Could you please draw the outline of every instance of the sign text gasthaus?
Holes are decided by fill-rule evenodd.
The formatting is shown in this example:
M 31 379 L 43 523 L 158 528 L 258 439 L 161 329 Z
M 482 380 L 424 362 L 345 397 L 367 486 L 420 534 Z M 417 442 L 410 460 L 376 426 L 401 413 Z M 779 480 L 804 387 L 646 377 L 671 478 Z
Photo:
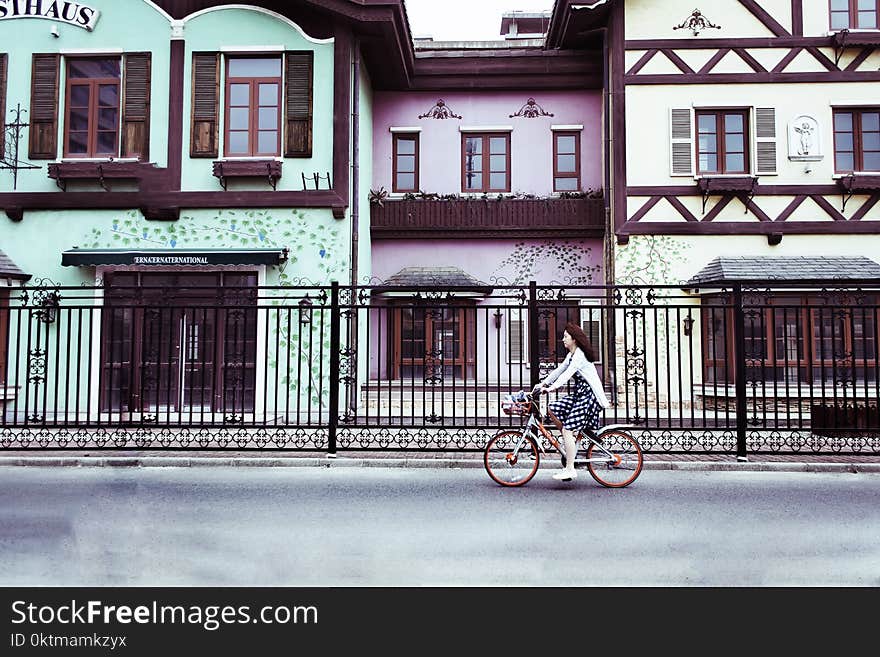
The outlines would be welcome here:
M 65 23 L 92 31 L 97 23 L 100 16 L 100 11 L 91 7 L 69 0 L 0 0 L 0 21 L 24 18 L 42 18 Z

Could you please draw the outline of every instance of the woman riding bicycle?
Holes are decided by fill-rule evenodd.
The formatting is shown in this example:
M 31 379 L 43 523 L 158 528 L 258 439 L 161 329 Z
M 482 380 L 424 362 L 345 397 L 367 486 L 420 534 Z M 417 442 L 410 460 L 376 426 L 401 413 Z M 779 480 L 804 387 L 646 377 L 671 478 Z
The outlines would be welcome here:
M 582 429 L 599 429 L 599 415 L 602 409 L 609 408 L 611 404 L 605 394 L 601 380 L 594 364 L 597 359 L 596 353 L 582 329 L 574 323 L 568 323 L 563 333 L 562 341 L 569 354 L 556 370 L 536 386 L 536 390 L 550 392 L 560 389 L 573 379 L 575 388 L 573 393 L 550 403 L 549 407 L 552 413 L 562 424 L 565 451 L 564 468 L 553 476 L 555 480 L 569 481 L 578 477 L 574 467 L 577 445 L 576 438 Z

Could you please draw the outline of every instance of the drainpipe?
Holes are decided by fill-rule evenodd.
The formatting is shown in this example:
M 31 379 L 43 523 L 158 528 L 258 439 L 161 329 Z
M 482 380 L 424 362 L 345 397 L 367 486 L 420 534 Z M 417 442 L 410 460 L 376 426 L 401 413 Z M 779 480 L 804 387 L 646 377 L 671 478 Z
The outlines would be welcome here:
M 604 274 L 606 284 L 613 284 L 615 274 L 613 253 L 614 247 L 614 224 L 612 216 L 611 197 L 612 176 L 611 162 L 612 146 L 611 123 L 611 113 L 612 109 L 610 87 L 608 29 L 604 27 L 599 29 L 602 33 L 603 49 L 603 75 L 604 151 L 603 163 L 604 167 L 603 197 L 605 210 L 605 222 L 606 226 L 604 251 L 603 256 Z
M 352 109 L 352 133 L 351 198 L 351 268 L 350 275 L 351 295 L 350 301 L 352 309 L 349 321 L 348 349 L 353 351 L 358 341 L 358 323 L 357 292 L 355 288 L 358 282 L 359 242 L 359 210 L 360 206 L 359 189 L 359 114 L 360 72 L 360 41 L 356 37 L 353 42 Z M 353 379 L 348 390 L 348 406 L 352 412 L 357 409 L 359 380 L 358 365 L 360 361 L 360 354 L 353 354 L 349 374 Z

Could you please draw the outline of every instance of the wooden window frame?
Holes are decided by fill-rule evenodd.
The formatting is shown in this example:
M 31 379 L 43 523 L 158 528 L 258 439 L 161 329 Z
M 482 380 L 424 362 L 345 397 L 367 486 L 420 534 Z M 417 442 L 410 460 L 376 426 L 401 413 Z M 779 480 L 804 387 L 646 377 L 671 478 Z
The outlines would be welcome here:
M 459 379 L 467 378 L 468 369 L 475 367 L 477 342 L 476 303 L 461 302 L 453 304 L 446 304 L 433 309 L 429 306 L 420 306 L 398 305 L 393 306 L 392 355 L 392 377 L 397 380 L 401 379 L 401 368 L 408 367 L 424 366 L 425 358 L 410 357 L 405 359 L 402 354 L 403 318 L 405 309 L 424 314 L 424 341 L 426 354 L 432 349 L 434 333 L 432 329 L 433 322 L 444 323 L 450 320 L 435 320 L 432 316 L 432 310 L 455 310 L 455 322 L 458 328 L 456 339 L 459 345 L 459 357 L 441 359 L 443 366 L 461 367 L 462 375 L 453 377 Z M 473 330 L 469 330 L 469 314 L 473 320 Z
M 581 187 L 581 131 L 565 130 L 553 131 L 553 190 L 555 193 L 580 191 Z M 558 166 L 559 161 L 558 138 L 570 136 L 575 137 L 575 172 L 560 172 Z M 557 179 L 561 178 L 576 179 L 576 185 L 574 190 L 561 190 L 557 189 Z
M 878 363 L 877 343 L 880 339 L 880 335 L 874 335 L 875 354 L 873 358 L 855 357 L 853 341 L 854 331 L 853 317 L 855 313 L 869 323 L 873 312 L 874 333 L 880 333 L 880 312 L 873 307 L 880 303 L 880 295 L 875 295 L 868 302 L 869 309 L 860 311 L 861 305 L 851 305 L 843 307 L 820 305 L 822 300 L 806 293 L 782 293 L 772 296 L 766 306 L 761 307 L 761 313 L 752 320 L 747 319 L 747 327 L 751 321 L 761 328 L 760 339 L 764 345 L 764 358 L 759 360 L 762 367 L 775 372 L 786 367 L 805 370 L 805 375 L 799 379 L 802 385 L 807 385 L 816 380 L 816 372 L 830 372 L 835 360 L 833 354 L 823 353 L 818 342 L 821 338 L 829 339 L 820 332 L 816 338 L 816 324 L 833 312 L 842 315 L 844 321 L 843 336 L 843 351 L 849 355 L 848 364 L 855 358 L 855 367 L 876 368 Z M 719 384 L 734 384 L 736 367 L 733 358 L 735 345 L 733 309 L 724 305 L 712 305 L 711 300 L 719 297 L 708 297 L 701 305 L 701 318 L 703 347 L 702 357 L 704 377 L 708 382 L 711 373 L 723 372 L 726 376 L 714 380 Z M 784 318 L 794 315 L 797 320 L 794 337 L 801 353 L 796 360 L 779 354 L 777 346 L 776 319 L 781 312 Z M 724 318 L 724 357 L 709 360 L 707 345 L 712 341 L 707 316 L 712 317 L 711 313 Z
M 863 132 L 862 125 L 863 114 L 872 113 L 880 114 L 880 107 L 834 107 L 832 111 L 832 125 L 835 173 L 847 173 L 871 171 L 880 171 L 880 168 L 868 170 L 864 168 Z M 841 114 L 852 114 L 853 165 L 852 169 L 841 169 L 838 161 L 838 134 L 851 134 L 836 130 L 835 123 L 836 117 Z
M 254 406 L 229 408 L 225 406 L 227 393 L 226 378 L 230 364 L 227 360 L 227 325 L 235 320 L 221 302 L 204 303 L 200 302 L 186 303 L 185 295 L 159 308 L 141 293 L 143 288 L 156 285 L 149 280 L 144 282 L 144 274 L 169 276 L 200 274 L 215 276 L 218 283 L 216 287 L 204 286 L 205 290 L 243 289 L 256 291 L 259 279 L 257 271 L 122 271 L 106 273 L 104 280 L 109 290 L 105 300 L 105 311 L 101 319 L 99 393 L 101 413 L 148 412 L 191 413 L 194 417 L 199 414 L 234 412 L 254 413 L 256 409 L 257 341 L 240 364 L 243 372 L 254 372 Z M 209 402 L 212 410 L 206 411 L 181 408 L 148 411 L 143 386 L 144 370 L 156 364 L 146 364 L 143 355 L 147 311 L 157 309 L 163 312 L 213 312 L 215 327 L 211 378 L 202 381 L 202 403 Z M 131 311 L 130 353 L 120 350 L 121 359 L 118 363 L 113 360 L 114 337 L 112 325 L 115 310 Z M 127 370 L 130 377 L 127 388 L 119 388 L 120 407 L 113 407 L 114 376 L 120 376 Z M 254 287 L 241 288 L 226 284 L 227 276 L 253 276 L 255 283 Z M 129 295 L 114 293 L 113 280 L 115 276 L 134 277 L 135 284 L 121 283 L 116 287 L 131 290 Z M 179 378 L 169 379 L 168 395 L 175 393 L 179 400 L 184 393 L 179 388 Z M 182 350 L 190 345 L 168 335 L 168 345 L 173 350 Z M 257 325 L 256 295 L 252 307 L 244 311 L 247 320 Z M 205 397 L 206 384 L 210 384 L 210 397 Z M 127 389 L 128 397 L 122 397 L 122 391 Z M 237 300 L 236 306 L 249 305 Z M 159 341 L 166 339 L 160 332 Z
M 860 27 L 857 25 L 858 17 L 858 0 L 849 0 L 847 12 L 847 27 L 833 27 L 832 0 L 828 0 L 829 14 L 829 26 L 830 30 L 842 30 L 846 29 L 850 30 L 854 29 L 865 30 L 875 30 L 880 29 L 880 0 L 875 0 L 874 6 L 875 18 L 875 25 L 868 27 Z M 833 12 L 837 14 L 842 12 Z
M 419 174 L 420 164 L 420 144 L 419 133 L 415 132 L 409 132 L 405 133 L 394 133 L 392 136 L 393 143 L 392 148 L 392 191 L 396 193 L 403 193 L 418 192 L 420 188 L 420 178 Z M 414 151 L 415 158 L 414 169 L 414 185 L 411 189 L 398 186 L 398 142 L 402 139 L 411 140 L 415 142 Z
M 284 87 L 284 62 L 281 56 L 277 56 L 280 68 L 280 74 L 276 77 L 232 77 L 229 71 L 232 60 L 251 59 L 277 59 L 274 55 L 256 55 L 252 57 L 229 56 L 225 57 L 224 106 L 224 157 L 249 158 L 282 157 L 282 115 L 283 107 L 282 103 Z M 234 84 L 249 84 L 249 100 L 248 153 L 230 153 L 230 123 L 231 101 L 230 87 Z M 277 131 L 276 149 L 273 153 L 259 151 L 259 84 L 276 84 L 278 91 L 276 133 Z M 242 132 L 238 130 L 233 132 Z
M 91 56 L 67 57 L 65 63 L 65 124 L 63 136 L 63 152 L 65 158 L 76 159 L 93 159 L 118 157 L 120 148 L 122 124 L 122 100 L 123 62 L 121 57 Z M 71 90 L 74 85 L 79 86 L 89 86 L 90 90 L 87 139 L 88 139 L 87 153 L 70 153 L 69 148 L 69 140 L 71 121 Z M 98 103 L 100 86 L 115 84 L 117 89 L 117 124 L 115 132 L 115 142 L 114 151 L 110 153 L 98 153 L 98 137 L 99 107 Z M 70 73 L 70 69 L 73 62 L 87 60 L 102 60 L 119 62 L 120 75 L 116 78 L 73 78 Z
M 463 132 L 461 140 L 461 187 L 462 193 L 509 193 L 511 188 L 511 137 L 510 132 Z M 491 138 L 504 138 L 506 142 L 505 188 L 494 188 L 490 187 L 491 173 L 490 167 L 491 155 L 489 146 Z M 479 138 L 483 140 L 481 157 L 483 158 L 480 172 L 483 183 L 480 189 L 466 187 L 467 167 L 467 158 L 466 147 L 467 139 Z
M 748 108 L 711 109 L 707 108 L 700 108 L 694 110 L 694 131 L 695 139 L 694 146 L 696 158 L 695 169 L 698 176 L 747 175 L 751 170 L 751 159 L 750 155 L 751 139 L 749 122 L 750 112 Z M 733 114 L 741 115 L 743 122 L 743 161 L 744 165 L 742 171 L 727 171 L 726 167 L 725 128 L 725 116 Z M 700 116 L 715 116 L 716 120 L 715 134 L 717 149 L 716 154 L 718 166 L 717 170 L 702 170 L 700 163 L 700 135 L 699 124 Z

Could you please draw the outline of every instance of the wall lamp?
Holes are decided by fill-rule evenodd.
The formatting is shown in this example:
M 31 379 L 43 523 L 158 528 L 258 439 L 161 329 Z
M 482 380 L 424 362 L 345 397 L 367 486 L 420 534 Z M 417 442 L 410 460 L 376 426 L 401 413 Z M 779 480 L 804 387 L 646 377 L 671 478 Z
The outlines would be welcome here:
M 60 294 L 54 291 L 46 293 L 44 297 L 37 302 L 41 309 L 34 312 L 35 317 L 47 324 L 55 323 L 60 306 Z
M 694 321 L 689 312 L 687 317 L 684 318 L 683 323 L 683 332 L 685 336 L 691 336 L 693 327 Z
M 312 320 L 312 302 L 307 296 L 298 303 L 300 315 L 299 320 L 302 325 L 310 324 Z
M 498 330 L 501 328 L 503 315 L 500 309 L 497 309 L 495 313 L 493 313 L 494 323 L 495 328 Z

